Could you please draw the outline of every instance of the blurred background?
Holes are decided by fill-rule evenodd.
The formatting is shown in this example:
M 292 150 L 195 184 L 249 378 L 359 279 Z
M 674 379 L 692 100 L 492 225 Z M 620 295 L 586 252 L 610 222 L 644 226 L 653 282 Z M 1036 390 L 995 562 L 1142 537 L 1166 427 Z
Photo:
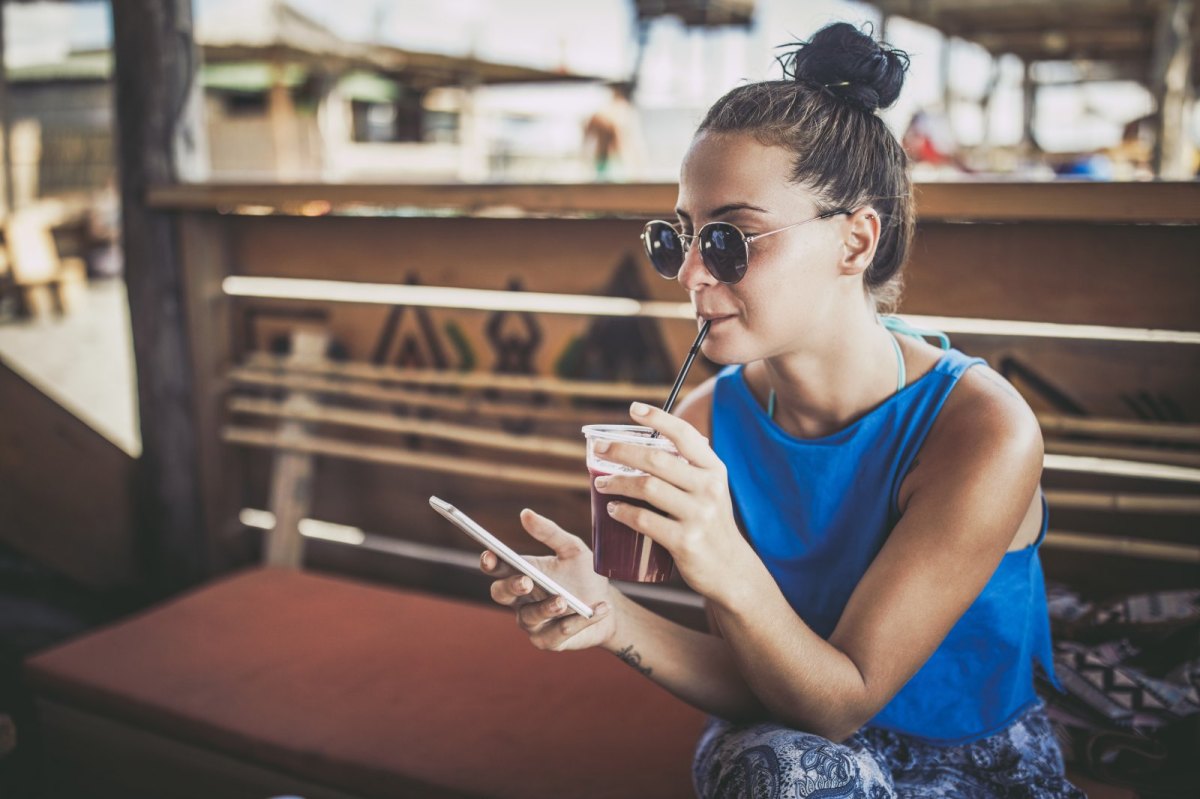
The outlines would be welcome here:
M 753 0 L 702 3 L 619 0 L 591 0 L 584 6 L 541 0 L 448 0 L 432 8 L 402 0 L 198 0 L 193 4 L 197 106 L 193 145 L 178 166 L 183 181 L 405 183 L 671 182 L 702 113 L 719 95 L 742 82 L 779 77 L 779 48 L 836 19 L 865 23 L 913 58 L 900 100 L 882 115 L 909 148 L 917 181 L 1090 179 L 1108 181 L 1190 179 L 1196 174 L 1200 124 L 1188 71 L 1168 57 L 1173 36 L 1164 3 L 1095 2 L 944 3 Z M 119 320 L 121 259 L 113 94 L 112 18 L 107 1 L 4 3 L 3 203 L 21 212 L 16 238 L 31 251 L 0 265 L 0 279 L 24 285 L 58 269 L 68 285 L 59 300 L 75 307 L 87 292 L 106 319 Z M 0 313 L 10 324 L 0 334 L 0 347 L 14 358 L 37 344 L 19 320 L 49 314 L 54 298 L 23 289 L 0 298 Z M 76 405 L 132 453 L 138 448 L 132 398 L 88 398 Z M 116 328 L 80 318 L 64 324 L 87 329 L 117 353 Z M 86 394 L 110 382 L 57 375 Z M 119 353 L 97 361 L 128 375 Z M 56 253 L 37 232 L 52 229 Z
M 1081 704 L 1060 710 L 1060 732 L 1075 770 L 1139 796 L 1185 795 L 1180 747 L 1195 746 L 1200 677 L 1200 272 L 1200 111 L 1195 102 L 1200 4 L 1187 0 L 442 0 L 434 4 L 403 0 L 6 0 L 0 13 L 0 796 L 39 795 L 47 751 L 84 777 L 51 795 L 85 796 L 103 768 L 82 765 L 53 724 L 39 753 L 33 684 L 23 678 L 25 658 L 259 561 L 486 602 L 469 543 L 425 518 L 428 493 L 447 495 L 517 547 L 529 545 L 512 520 L 530 502 L 586 535 L 589 517 L 577 426 L 584 421 L 622 421 L 629 398 L 661 400 L 695 330 L 679 290 L 647 270 L 636 238 L 645 219 L 670 217 L 680 161 L 707 106 L 737 84 L 779 77 L 781 48 L 836 20 L 867 26 L 913 59 L 899 102 L 881 114 L 909 152 L 918 189 L 919 227 L 902 314 L 948 331 L 960 349 L 988 358 L 1038 411 L 1048 443 L 1047 484 L 1054 516 L 1043 556 L 1055 591 L 1061 667 L 1112 684 L 1132 679 L 1148 696 L 1107 711 Z M 1130 648 L 1080 651 L 1078 640 L 1112 644 L 1114 603 L 1155 595 Z M 638 596 L 667 615 L 702 626 L 694 596 L 679 582 Z M 120 784 L 110 796 L 170 796 L 161 785 Z M 717 369 L 699 362 L 689 388 Z
M 399 0 L 197 0 L 194 8 L 204 126 L 191 178 L 236 179 L 426 181 L 488 181 L 673 180 L 693 128 L 710 102 L 740 82 L 778 77 L 777 48 L 837 19 L 865 22 L 914 58 L 900 101 L 884 115 L 898 136 L 909 132 L 920 178 L 956 179 L 970 174 L 1040 179 L 1068 173 L 1115 180 L 1194 176 L 1197 117 L 1187 87 L 1173 109 L 1169 66 L 1164 61 L 1161 3 L 1018 2 L 1002 8 L 984 3 L 847 2 L 767 0 L 709 3 L 591 0 L 586 7 L 539 0 L 451 0 L 431 8 Z M 5 36 L 14 196 L 18 202 L 104 188 L 112 172 L 112 28 L 107 2 L 8 2 Z M 598 175 L 594 158 L 599 114 L 618 129 L 613 167 Z

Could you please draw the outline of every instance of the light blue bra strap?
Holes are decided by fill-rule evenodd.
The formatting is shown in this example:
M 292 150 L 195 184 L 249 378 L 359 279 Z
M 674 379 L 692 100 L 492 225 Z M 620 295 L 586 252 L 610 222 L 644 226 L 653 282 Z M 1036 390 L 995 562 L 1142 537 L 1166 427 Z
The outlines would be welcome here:
M 938 338 L 942 350 L 950 349 L 950 341 L 944 332 L 916 328 L 909 325 L 901 318 L 893 316 L 879 316 L 880 320 L 884 327 L 892 332 L 919 338 L 928 336 Z M 897 392 L 906 386 L 907 380 L 905 362 L 898 342 L 894 336 L 890 337 L 897 361 Z M 772 388 L 769 393 L 767 412 L 768 418 L 773 419 L 776 405 L 776 392 Z
M 897 339 L 894 335 L 890 335 L 889 339 L 892 345 L 897 361 L 897 387 L 896 391 L 902 390 L 905 386 L 907 381 L 905 364 L 902 352 Z
M 944 332 L 913 327 L 901 318 L 896 316 L 881 316 L 880 320 L 886 329 L 900 334 L 918 338 L 929 337 L 937 338 L 941 349 L 946 350 L 950 349 L 951 343 L 948 337 Z

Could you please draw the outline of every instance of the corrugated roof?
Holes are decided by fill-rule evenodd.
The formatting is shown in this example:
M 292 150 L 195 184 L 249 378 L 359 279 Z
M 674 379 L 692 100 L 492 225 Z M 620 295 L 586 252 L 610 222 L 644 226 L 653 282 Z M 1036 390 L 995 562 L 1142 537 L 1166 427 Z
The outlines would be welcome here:
M 419 90 L 470 83 L 486 84 L 600 80 L 596 77 L 488 61 L 472 57 L 413 51 L 384 45 L 346 41 L 282 0 L 248 0 L 239 4 L 236 13 L 210 14 L 199 20 L 194 37 L 202 47 L 205 63 L 265 61 L 302 64 L 334 71 L 355 69 L 384 72 L 405 84 Z
M 112 51 L 100 51 L 78 52 L 70 53 L 65 60 L 59 62 L 10 67 L 7 71 L 7 78 L 10 83 L 51 81 L 105 81 L 110 78 L 112 71 Z
M 676 16 L 689 26 L 717 27 L 730 25 L 739 26 L 747 26 L 751 24 L 756 0 L 634 0 L 639 20 L 652 19 L 664 16 Z
M 872 0 L 871 4 L 886 14 L 893 14 L 929 25 L 944 33 L 977 43 L 995 55 L 1011 53 L 1026 61 L 1085 60 L 1108 62 L 1119 66 L 1133 78 L 1148 80 L 1153 58 L 1156 29 L 1160 18 L 1173 0 Z M 1193 3 L 1192 32 L 1200 26 L 1200 3 Z

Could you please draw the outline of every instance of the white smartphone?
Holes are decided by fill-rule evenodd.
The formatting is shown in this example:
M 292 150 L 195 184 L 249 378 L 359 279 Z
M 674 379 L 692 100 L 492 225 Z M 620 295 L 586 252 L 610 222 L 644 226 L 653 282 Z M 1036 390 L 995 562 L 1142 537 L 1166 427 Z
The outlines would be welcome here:
M 428 501 L 435 510 L 515 569 L 529 577 L 537 585 L 550 594 L 561 596 L 570 608 L 583 617 L 589 619 L 595 614 L 592 609 L 535 566 L 517 553 L 453 505 L 435 496 L 431 496 Z

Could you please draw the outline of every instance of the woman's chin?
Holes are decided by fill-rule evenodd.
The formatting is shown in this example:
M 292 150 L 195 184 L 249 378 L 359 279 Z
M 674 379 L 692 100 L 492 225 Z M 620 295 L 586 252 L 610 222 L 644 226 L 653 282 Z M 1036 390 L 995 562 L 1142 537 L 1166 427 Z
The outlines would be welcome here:
M 708 361 L 720 365 L 726 365 L 747 363 L 757 359 L 744 345 L 739 346 L 737 342 L 715 340 L 710 337 L 705 340 L 701 347 L 701 352 Z

